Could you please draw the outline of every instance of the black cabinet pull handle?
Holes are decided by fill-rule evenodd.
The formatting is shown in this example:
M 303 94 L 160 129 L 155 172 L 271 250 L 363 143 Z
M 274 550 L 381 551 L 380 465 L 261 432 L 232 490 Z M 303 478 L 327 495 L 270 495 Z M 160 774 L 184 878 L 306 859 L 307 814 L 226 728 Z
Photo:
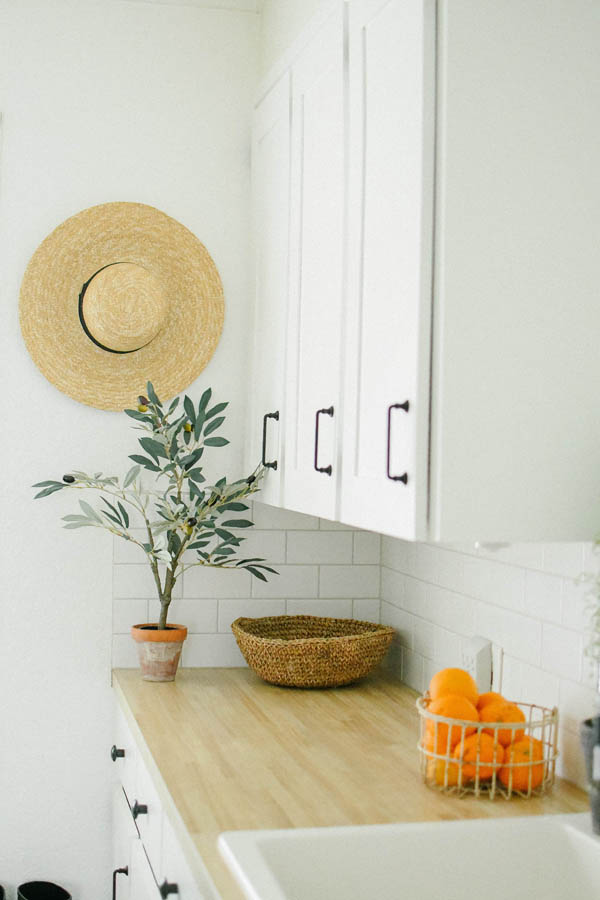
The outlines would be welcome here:
M 178 885 L 175 883 L 169 883 L 165 880 L 159 889 L 161 896 L 164 900 L 168 895 L 173 894 L 179 894 Z
M 136 799 L 132 808 L 132 814 L 135 821 L 139 815 L 143 815 L 148 814 L 148 808 L 146 804 L 139 804 Z
M 125 750 L 116 747 L 116 745 L 113 745 L 110 752 L 111 758 L 114 763 L 118 758 L 125 758 Z
M 408 480 L 408 474 L 406 471 L 401 475 L 395 475 L 391 474 L 390 467 L 391 443 L 391 418 L 393 409 L 401 409 L 408 413 L 409 409 L 409 401 L 407 400 L 401 404 L 393 404 L 388 407 L 387 418 L 387 476 L 390 480 L 402 482 L 406 485 Z
M 271 468 L 277 471 L 278 465 L 277 460 L 270 462 L 266 462 L 266 451 L 267 429 L 267 419 L 273 419 L 279 422 L 279 411 L 265 414 L 263 418 L 262 445 L 262 465 L 267 468 Z
M 122 874 L 128 876 L 128 868 L 127 866 L 115 869 L 112 876 L 112 900 L 117 900 L 116 889 L 117 875 Z
M 322 415 L 334 416 L 334 406 L 329 406 L 331 407 L 317 410 L 315 420 L 315 431 L 314 454 L 314 468 L 317 472 L 326 474 L 331 476 L 332 472 L 332 466 L 331 464 L 325 467 L 319 467 L 318 462 L 319 430 L 319 417 Z

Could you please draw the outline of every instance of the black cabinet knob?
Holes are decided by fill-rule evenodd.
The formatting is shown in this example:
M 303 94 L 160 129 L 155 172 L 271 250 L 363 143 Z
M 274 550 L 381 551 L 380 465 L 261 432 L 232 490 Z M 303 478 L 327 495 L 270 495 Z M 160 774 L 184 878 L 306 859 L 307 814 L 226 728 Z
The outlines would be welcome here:
M 113 745 L 110 752 L 111 758 L 114 763 L 118 758 L 125 758 L 125 750 L 116 747 L 116 745 Z
M 179 894 L 177 883 L 169 883 L 165 880 L 159 889 L 161 896 L 164 900 L 171 894 Z
M 135 821 L 139 815 L 148 814 L 148 808 L 146 804 L 139 804 L 136 799 L 132 808 L 132 814 Z

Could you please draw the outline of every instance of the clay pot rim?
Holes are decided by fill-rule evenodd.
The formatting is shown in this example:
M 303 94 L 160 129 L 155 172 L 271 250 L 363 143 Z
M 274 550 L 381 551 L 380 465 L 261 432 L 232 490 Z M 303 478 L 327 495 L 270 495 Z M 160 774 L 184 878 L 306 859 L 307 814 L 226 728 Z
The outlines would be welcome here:
M 141 623 L 131 627 L 131 635 L 134 640 L 141 642 L 162 642 L 160 643 L 180 642 L 185 640 L 187 636 L 187 627 L 177 624 L 169 624 L 166 629 L 158 629 L 156 621 L 153 623 Z

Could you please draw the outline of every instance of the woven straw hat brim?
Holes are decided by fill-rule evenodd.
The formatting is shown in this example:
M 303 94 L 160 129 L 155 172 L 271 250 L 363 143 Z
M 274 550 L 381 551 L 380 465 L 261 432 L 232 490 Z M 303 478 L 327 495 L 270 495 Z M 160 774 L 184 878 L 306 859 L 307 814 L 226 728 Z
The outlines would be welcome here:
M 60 390 L 80 402 L 100 409 L 119 410 L 136 404 L 138 394 L 144 394 L 146 381 L 151 379 L 159 396 L 165 401 L 191 384 L 204 369 L 214 352 L 222 331 L 224 316 L 224 301 L 222 283 L 215 265 L 204 245 L 183 225 L 155 208 L 139 203 L 115 202 L 89 208 L 68 219 L 54 230 L 36 250 L 25 272 L 20 292 L 20 325 L 25 342 L 34 361 L 44 376 Z M 162 328 L 149 344 L 131 353 L 111 353 L 96 346 L 84 332 L 79 317 L 79 295 L 85 282 L 102 268 L 116 262 L 130 262 L 144 267 L 156 277 L 168 297 L 168 311 Z

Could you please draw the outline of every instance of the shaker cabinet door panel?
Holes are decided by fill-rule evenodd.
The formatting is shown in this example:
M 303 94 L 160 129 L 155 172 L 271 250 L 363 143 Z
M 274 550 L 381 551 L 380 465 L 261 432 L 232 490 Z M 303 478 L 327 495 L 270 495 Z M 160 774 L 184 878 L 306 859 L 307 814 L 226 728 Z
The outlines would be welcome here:
M 343 471 L 340 516 L 344 522 L 409 539 L 422 536 L 426 526 L 429 390 L 434 128 L 434 58 L 435 10 L 433 0 L 356 0 L 350 4 L 349 57 L 350 134 L 349 139 L 349 274 L 344 389 Z
M 338 450 L 337 425 L 339 418 L 341 338 L 344 274 L 344 5 L 339 3 L 292 68 L 291 236 L 290 245 L 290 299 L 287 342 L 285 504 L 293 509 L 330 518 L 336 515 L 336 488 L 338 480 Z
M 257 105 L 254 115 L 252 157 L 255 276 L 255 295 L 253 377 L 249 387 L 251 419 L 249 424 L 248 461 L 249 471 L 260 459 L 268 466 L 261 491 L 261 500 L 276 506 L 281 503 L 281 484 L 284 465 L 281 431 L 284 418 L 285 351 L 288 285 L 290 137 L 290 76 L 287 72 Z

